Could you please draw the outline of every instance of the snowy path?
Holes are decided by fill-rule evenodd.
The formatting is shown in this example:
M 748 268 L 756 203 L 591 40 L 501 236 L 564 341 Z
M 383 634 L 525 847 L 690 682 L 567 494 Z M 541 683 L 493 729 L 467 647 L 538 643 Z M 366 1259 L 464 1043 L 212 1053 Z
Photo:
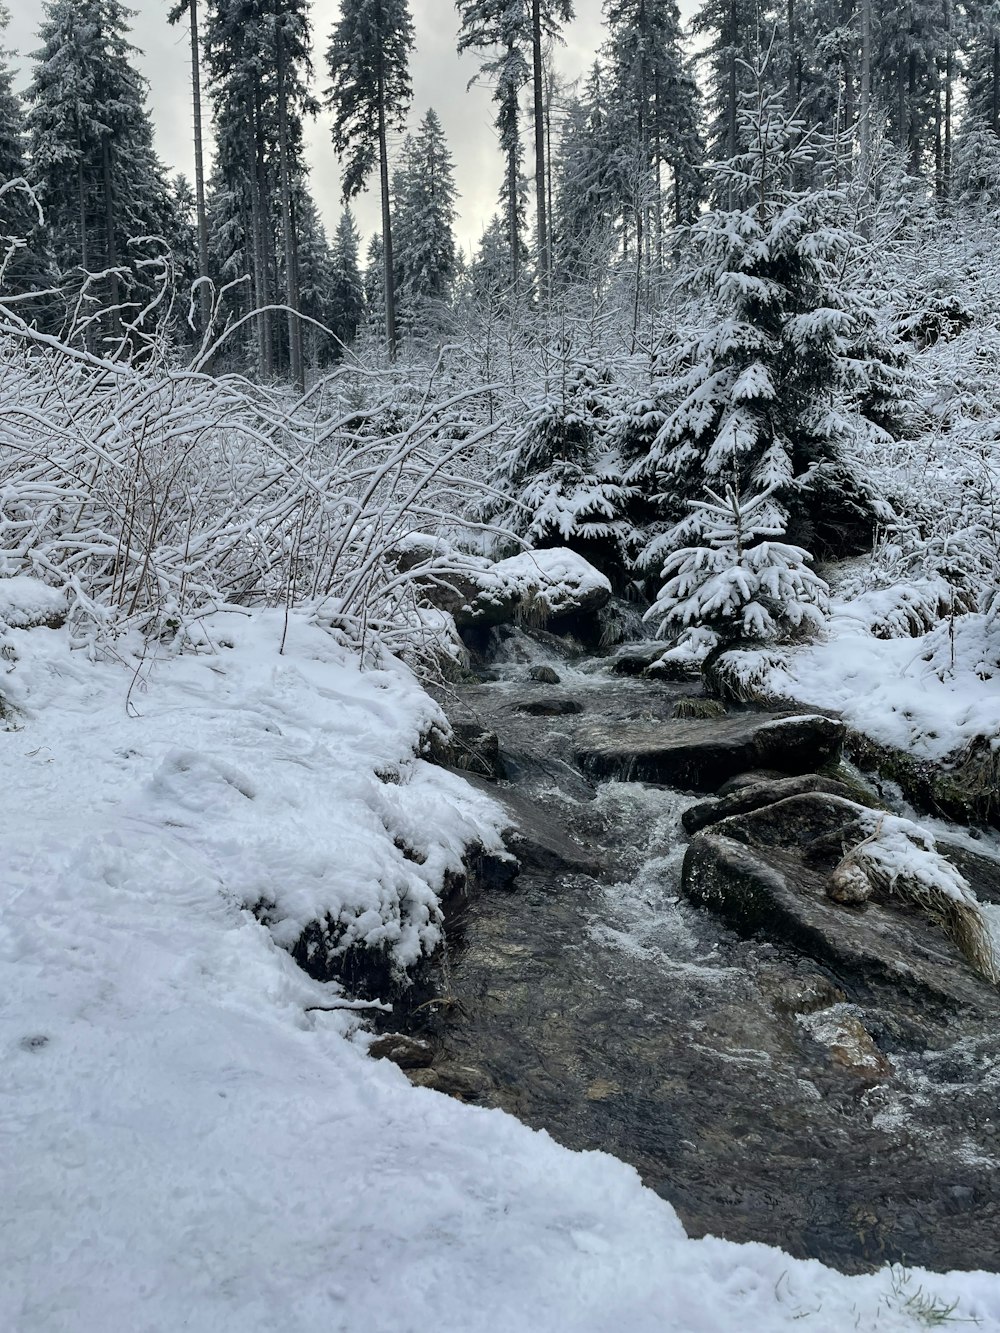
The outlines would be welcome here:
M 191 657 L 158 664 L 132 696 L 138 717 L 125 712 L 131 672 L 70 654 L 59 631 L 16 632 L 17 661 L 2 686 L 26 710 L 20 729 L 3 732 L 3 892 L 0 901 L 0 1328 L 6 1333 L 488 1333 L 702 1333 L 921 1328 L 919 1284 L 987 1329 L 1000 1329 L 1000 1278 L 984 1275 L 846 1278 L 764 1247 L 687 1240 L 673 1212 L 621 1164 L 601 1154 L 572 1154 L 499 1112 L 474 1109 L 409 1084 L 393 1065 L 368 1060 L 345 1015 L 306 1010 L 335 1000 L 335 989 L 309 981 L 241 903 L 271 894 L 279 937 L 322 900 L 361 907 L 405 949 L 433 922 L 394 923 L 378 896 L 381 875 L 419 897 L 435 866 L 413 881 L 392 843 L 400 827 L 433 843 L 439 871 L 466 837 L 492 835 L 490 803 L 407 756 L 434 708 L 402 672 L 361 676 L 304 627 L 294 628 L 289 658 L 277 656 L 281 618 L 260 617 L 216 657 Z M 398 783 L 374 777 L 392 768 Z

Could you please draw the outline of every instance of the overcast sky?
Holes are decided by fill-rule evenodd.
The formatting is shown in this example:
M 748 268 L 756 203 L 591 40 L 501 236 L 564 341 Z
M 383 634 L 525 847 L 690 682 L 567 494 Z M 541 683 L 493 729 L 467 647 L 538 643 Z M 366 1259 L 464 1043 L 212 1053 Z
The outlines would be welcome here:
M 474 247 L 495 209 L 503 169 L 496 147 L 490 89 L 477 86 L 466 92 L 466 84 L 477 72 L 479 62 L 470 55 L 459 58 L 454 50 L 458 19 L 453 0 L 410 0 L 417 40 L 412 65 L 414 96 L 410 122 L 414 127 L 431 106 L 441 119 L 455 161 L 457 185 L 461 193 L 458 238 L 466 251 Z M 159 155 L 171 169 L 193 176 L 190 124 L 189 42 L 186 28 L 167 25 L 168 0 L 130 0 L 136 12 L 132 40 L 141 51 L 140 68 L 148 81 Z M 313 193 L 330 232 L 341 208 L 340 176 L 329 138 L 329 118 L 325 112 L 306 130 Z M 576 0 L 577 19 L 565 30 L 566 45 L 558 51 L 557 62 L 565 77 L 575 78 L 588 69 L 604 36 L 601 24 L 601 0 Z M 38 47 L 37 32 L 42 17 L 42 0 L 14 0 L 6 44 L 18 52 L 22 86 L 29 74 L 28 55 Z M 315 0 L 312 11 L 316 48 L 316 87 L 322 90 L 327 81 L 322 54 L 339 11 L 339 0 Z M 379 227 L 376 173 L 367 191 L 353 205 L 365 236 Z M 526 163 L 531 162 L 526 123 Z

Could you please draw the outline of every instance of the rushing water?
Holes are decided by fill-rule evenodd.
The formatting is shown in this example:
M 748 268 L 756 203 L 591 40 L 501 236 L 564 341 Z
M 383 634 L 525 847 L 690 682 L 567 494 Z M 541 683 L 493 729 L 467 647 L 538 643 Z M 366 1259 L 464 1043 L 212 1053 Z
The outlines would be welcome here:
M 996 1187 L 1000 1046 L 995 1023 L 977 1015 L 928 1009 L 913 999 L 854 985 L 777 942 L 741 939 L 679 896 L 683 809 L 693 798 L 667 788 L 619 780 L 592 785 L 573 762 L 574 741 L 596 715 L 604 722 L 669 717 L 674 700 L 694 687 L 615 678 L 600 659 L 565 661 L 551 640 L 519 634 L 508 640 L 493 682 L 463 687 L 450 707 L 479 720 L 498 734 L 508 777 L 498 785 L 523 827 L 522 873 L 508 889 L 474 892 L 452 913 L 447 954 L 412 994 L 406 1028 L 431 1040 L 443 1088 L 452 1070 L 472 1076 L 478 1102 L 504 1108 L 573 1148 L 602 1149 L 635 1165 L 645 1181 L 673 1203 L 691 1233 L 762 1240 L 852 1271 L 889 1260 L 937 1267 L 994 1267 L 1000 1250 L 1000 1190 Z M 829 1028 L 845 1021 L 863 1024 L 881 1052 L 878 1071 L 831 1059 Z M 537 699 L 570 701 L 582 711 L 554 717 L 527 716 L 520 707 Z M 561 685 L 540 685 L 527 680 L 531 664 L 554 665 Z

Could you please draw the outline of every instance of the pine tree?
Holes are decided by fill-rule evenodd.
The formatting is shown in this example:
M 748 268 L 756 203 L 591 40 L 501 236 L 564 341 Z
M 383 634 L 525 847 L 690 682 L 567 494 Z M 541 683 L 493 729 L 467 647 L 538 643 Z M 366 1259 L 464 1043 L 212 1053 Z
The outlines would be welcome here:
M 622 172 L 618 125 L 608 101 L 606 71 L 595 61 L 579 98 L 572 99 L 567 108 L 555 163 L 555 205 L 553 223 L 554 272 L 559 279 L 572 282 L 584 281 L 599 263 L 606 265 L 626 188 Z
M 572 0 L 455 0 L 462 19 L 457 48 L 460 52 L 472 49 L 490 53 L 484 59 L 483 69 L 495 82 L 494 99 L 498 107 L 496 122 L 505 163 L 504 209 L 508 225 L 508 252 L 514 265 L 510 277 L 514 285 L 520 280 L 518 261 L 521 249 L 521 169 L 523 149 L 520 132 L 519 97 L 521 89 L 530 81 L 532 85 L 533 128 L 536 201 L 536 235 L 538 268 L 543 287 L 547 289 L 550 264 L 547 205 L 544 37 L 554 38 L 573 14 Z
M 797 191 L 790 183 L 814 155 L 808 137 L 784 109 L 783 98 L 760 85 L 755 100 L 746 99 L 739 122 L 745 150 L 719 170 L 718 191 L 740 201 L 741 208 L 709 212 L 689 230 L 695 261 L 693 285 L 712 316 L 711 328 L 680 345 L 668 360 L 668 388 L 674 404 L 648 455 L 631 468 L 629 479 L 659 493 L 675 525 L 649 544 L 643 563 L 655 570 L 675 548 L 689 546 L 694 520 L 683 506 L 705 486 L 726 487 L 743 497 L 763 496 L 755 522 L 768 532 L 839 549 L 858 549 L 871 535 L 874 514 L 864 486 L 843 461 L 843 441 L 882 429 L 862 414 L 865 397 L 886 409 L 886 383 L 896 373 L 888 354 L 875 371 L 856 353 L 862 346 L 874 357 L 867 304 L 842 279 L 857 238 L 842 223 L 846 198 L 838 191 Z
M 345 208 L 340 218 L 334 240 L 332 259 L 332 280 L 329 296 L 330 313 L 329 325 L 343 345 L 352 343 L 364 318 L 365 310 L 365 287 L 359 264 L 359 250 L 360 238 L 351 211 Z M 381 252 L 376 258 L 381 264 Z
M 764 490 L 744 499 L 728 484 L 724 496 L 707 489 L 707 499 L 693 502 L 689 528 L 691 543 L 669 555 L 662 569 L 663 584 L 644 618 L 658 623 L 658 633 L 698 627 L 715 632 L 722 647 L 737 642 L 771 642 L 797 631 L 819 627 L 828 609 L 828 586 L 808 567 L 809 555 L 800 548 L 775 539 L 781 535 L 771 520 L 771 496 Z
M 194 202 L 197 240 L 198 276 L 203 280 L 199 289 L 199 302 L 202 330 L 207 328 L 210 317 L 210 292 L 206 280 L 210 273 L 209 264 L 208 221 L 205 184 L 201 91 L 201 49 L 198 21 L 198 0 L 179 0 L 168 13 L 168 22 L 173 25 L 186 15 L 190 24 L 193 142 L 195 175 Z
M 680 16 L 675 0 L 606 0 L 605 12 L 610 32 L 609 48 L 613 69 L 615 100 L 622 109 L 621 125 L 656 179 L 654 219 L 658 251 L 662 232 L 660 169 L 665 163 L 671 170 L 674 218 L 678 224 L 691 220 L 699 199 L 698 169 L 704 156 L 699 131 L 698 93 L 683 52 Z M 641 210 L 637 216 L 637 247 L 642 248 L 644 219 Z
M 433 110 L 429 110 L 414 136 L 406 140 L 394 184 L 394 226 L 396 271 L 401 303 L 409 328 L 419 334 L 440 326 L 451 297 L 457 266 L 454 232 L 456 190 L 453 165 L 441 125 Z
M 386 337 L 390 358 L 396 355 L 395 303 L 387 140 L 388 128 L 403 126 L 412 95 L 408 60 L 413 46 L 413 27 L 406 0 L 342 0 L 340 20 L 333 29 L 327 55 L 331 83 L 325 97 L 334 114 L 332 137 L 336 151 L 344 157 L 343 182 L 347 199 L 359 193 L 376 161 L 379 166 L 382 204 L 382 241 Z
M 135 70 L 137 52 L 127 39 L 127 10 L 116 0 L 49 0 L 40 32 L 41 44 L 28 94 L 30 109 L 28 118 L 33 172 L 38 179 L 56 259 L 68 285 L 79 292 L 85 283 L 89 297 L 117 310 L 126 300 L 131 311 L 139 310 L 150 292 L 129 242 L 136 236 L 162 236 L 170 245 L 178 244 L 177 221 L 164 171 L 154 151 L 152 128 L 146 106 L 144 82 Z M 105 330 L 115 335 L 120 326 L 120 316 L 113 312 L 104 321 Z M 102 271 L 107 275 L 99 284 L 78 275 Z
M 7 302 L 14 298 L 16 311 L 21 318 L 47 327 L 56 316 L 57 302 L 51 297 L 24 298 L 53 287 L 57 282 L 46 233 L 37 204 L 30 191 L 31 178 L 26 153 L 26 122 L 24 108 L 14 89 L 12 71 L 8 63 L 8 53 L 0 47 L 0 188 L 3 192 L 0 196 L 0 301 Z M 0 33 L 4 32 L 9 22 L 9 12 L 0 4 Z

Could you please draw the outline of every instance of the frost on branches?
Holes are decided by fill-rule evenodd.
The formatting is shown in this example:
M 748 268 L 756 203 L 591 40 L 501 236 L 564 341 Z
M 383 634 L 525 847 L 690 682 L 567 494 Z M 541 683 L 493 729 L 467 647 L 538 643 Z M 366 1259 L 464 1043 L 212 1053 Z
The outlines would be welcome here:
M 701 535 L 701 544 L 686 546 L 670 555 L 663 568 L 664 585 L 644 618 L 659 622 L 658 634 L 681 628 L 701 627 L 714 631 L 722 644 L 737 641 L 772 642 L 795 631 L 819 627 L 828 609 L 828 586 L 808 567 L 809 555 L 800 548 L 773 539 L 782 535 L 772 522 L 773 496 L 764 491 L 745 501 L 728 485 L 724 498 L 709 490 L 710 500 L 692 503 L 691 523 Z

